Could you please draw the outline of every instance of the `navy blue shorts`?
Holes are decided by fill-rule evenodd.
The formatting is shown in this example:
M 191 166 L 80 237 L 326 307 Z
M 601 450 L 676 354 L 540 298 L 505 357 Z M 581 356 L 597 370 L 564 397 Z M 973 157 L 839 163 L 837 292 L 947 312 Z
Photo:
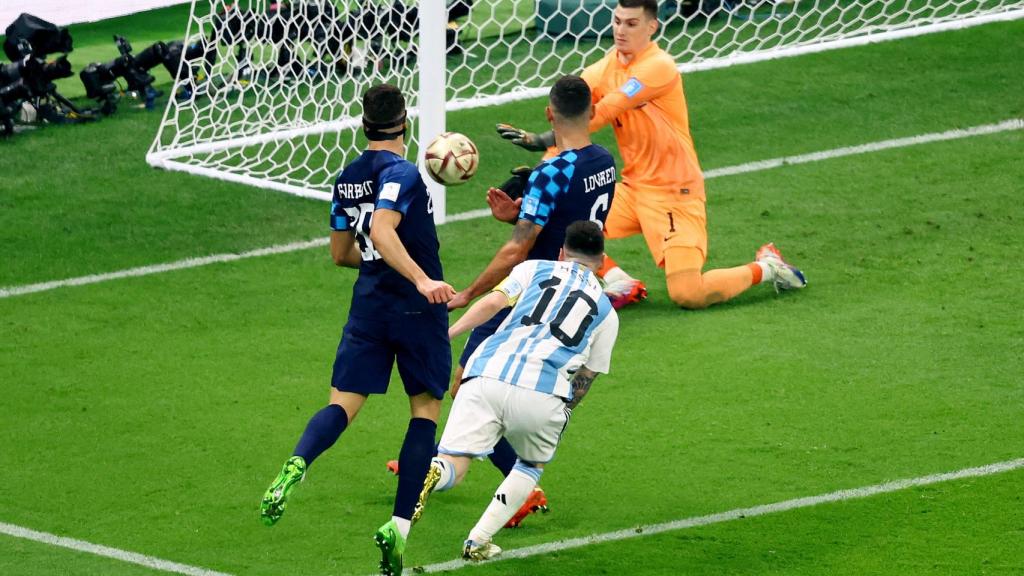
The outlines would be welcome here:
M 338 347 L 332 375 L 332 386 L 340 391 L 366 395 L 386 393 L 395 361 L 407 395 L 412 396 L 426 392 L 441 400 L 447 391 L 451 370 L 451 350 L 447 332 L 448 325 L 447 312 L 443 308 L 439 311 L 409 314 L 399 314 L 385 319 L 372 319 L 350 316 Z
M 484 323 L 472 330 L 465 347 L 459 359 L 459 365 L 464 368 L 469 357 L 486 338 L 494 334 L 500 325 L 511 312 L 511 308 L 505 308 L 500 311 L 490 320 Z

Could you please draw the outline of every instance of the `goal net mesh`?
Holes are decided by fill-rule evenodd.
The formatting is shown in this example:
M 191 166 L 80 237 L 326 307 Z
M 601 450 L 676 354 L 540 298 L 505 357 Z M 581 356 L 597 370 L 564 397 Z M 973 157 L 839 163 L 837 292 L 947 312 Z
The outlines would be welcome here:
M 410 132 L 411 154 L 417 145 L 416 111 L 420 66 L 434 67 L 439 79 L 445 75 L 448 110 L 489 105 L 543 95 L 556 77 L 578 71 L 600 58 L 611 45 L 611 17 L 615 0 L 448 0 L 445 5 L 450 23 L 444 31 L 448 55 L 444 63 L 418 60 L 419 5 L 443 0 L 318 0 L 272 3 L 258 0 L 194 0 L 173 95 L 148 157 L 152 165 L 326 199 L 337 171 L 366 145 L 360 130 L 361 94 L 371 85 L 390 81 L 403 91 L 413 112 Z M 794 0 L 663 0 L 659 2 L 661 27 L 655 39 L 686 70 L 725 66 L 738 62 L 900 35 L 1024 11 L 1024 0 Z

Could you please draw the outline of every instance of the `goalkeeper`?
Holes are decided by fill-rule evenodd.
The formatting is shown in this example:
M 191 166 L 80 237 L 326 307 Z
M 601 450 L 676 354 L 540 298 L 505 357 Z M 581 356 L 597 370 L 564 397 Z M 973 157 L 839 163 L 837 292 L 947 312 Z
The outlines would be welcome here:
M 591 89 L 596 114 L 588 126 L 592 133 L 611 123 L 623 162 L 622 181 L 618 184 L 604 228 L 608 239 L 643 234 L 655 264 L 665 270 L 669 298 L 682 308 L 699 309 L 731 299 L 758 283 L 772 282 L 777 290 L 798 289 L 807 284 L 801 271 L 785 262 L 773 243 L 762 245 L 751 264 L 702 272 L 707 256 L 707 242 L 704 180 L 689 129 L 688 115 L 681 77 L 672 58 L 651 39 L 658 29 L 657 0 L 619 0 L 613 16 L 614 47 L 599 61 L 587 67 L 581 75 Z M 546 150 L 554 141 L 553 132 L 533 134 L 506 124 L 498 124 L 499 135 L 529 150 Z M 615 264 L 606 259 L 606 268 Z

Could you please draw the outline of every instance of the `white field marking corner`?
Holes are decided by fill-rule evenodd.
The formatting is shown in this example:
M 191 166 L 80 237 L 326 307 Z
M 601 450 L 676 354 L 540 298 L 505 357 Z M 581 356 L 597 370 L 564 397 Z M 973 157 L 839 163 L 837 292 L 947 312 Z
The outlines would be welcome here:
M 135 564 L 161 571 L 192 576 L 231 576 L 231 575 L 202 568 L 178 563 L 115 548 L 99 545 L 84 541 L 33 530 L 10 524 L 0 522 L 0 533 L 15 537 L 110 558 L 124 562 Z
M 1024 119 L 1011 119 L 998 123 L 882 141 L 806 154 L 776 158 L 705 171 L 705 179 L 749 173 L 791 165 L 801 164 L 898 148 L 1024 129 Z M 144 276 L 261 256 L 291 252 L 324 246 L 330 242 L 326 237 L 307 241 L 273 246 L 236 254 L 221 254 L 135 268 L 114 272 L 19 286 L 0 287 L 0 299 L 30 294 L 65 287 L 91 284 L 124 278 Z M 489 209 L 479 209 L 447 216 L 446 221 L 451 222 L 482 218 L 490 214 Z
M 656 524 L 638 526 L 627 529 L 546 543 L 522 548 L 503 551 L 501 555 L 490 562 L 522 558 L 603 543 L 642 537 L 665 532 L 720 523 L 743 518 L 760 516 L 829 503 L 851 500 L 949 481 L 986 476 L 1024 468 L 1024 457 L 987 465 L 915 478 L 904 479 L 852 489 L 841 490 L 814 496 L 792 499 L 779 502 Z M 415 571 L 428 573 L 456 570 L 477 564 L 460 559 L 446 562 L 417 567 Z M 410 570 L 405 570 L 406 575 L 414 572 Z

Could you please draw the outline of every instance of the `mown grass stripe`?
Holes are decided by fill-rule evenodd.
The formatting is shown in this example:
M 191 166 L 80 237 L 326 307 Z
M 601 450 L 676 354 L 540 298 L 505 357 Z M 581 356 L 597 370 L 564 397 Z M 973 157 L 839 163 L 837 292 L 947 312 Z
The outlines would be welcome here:
M 961 470 L 893 481 L 858 488 L 841 490 L 814 496 L 798 498 L 746 508 L 740 508 L 714 514 L 692 517 L 658 524 L 644 525 L 616 531 L 563 540 L 504 551 L 500 556 L 490 562 L 529 557 L 598 544 L 648 536 L 665 532 L 715 524 L 744 518 L 755 517 L 825 504 L 864 498 L 938 483 L 997 474 L 1024 468 L 1024 458 L 1020 458 Z M 428 565 L 416 568 L 417 572 L 435 572 L 456 570 L 476 564 L 460 559 L 441 563 Z
M 15 537 L 105 557 L 162 571 L 190 576 L 232 576 L 225 573 L 179 563 L 116 548 L 96 544 L 85 541 L 38 531 L 11 524 L 0 522 L 0 533 Z
M 777 168 L 881 151 L 1024 129 L 1024 119 L 1016 118 L 997 123 L 881 141 L 805 154 L 776 158 L 709 170 L 704 173 L 706 179 L 750 173 Z M 324 246 L 329 243 L 328 237 L 273 246 L 235 254 L 220 254 L 134 268 L 108 273 L 98 274 L 26 285 L 0 288 L 0 299 L 42 292 L 60 288 L 85 285 L 132 277 L 137 277 L 263 256 L 286 253 Z M 478 209 L 447 216 L 447 222 L 453 222 L 481 218 L 490 215 L 489 209 Z

